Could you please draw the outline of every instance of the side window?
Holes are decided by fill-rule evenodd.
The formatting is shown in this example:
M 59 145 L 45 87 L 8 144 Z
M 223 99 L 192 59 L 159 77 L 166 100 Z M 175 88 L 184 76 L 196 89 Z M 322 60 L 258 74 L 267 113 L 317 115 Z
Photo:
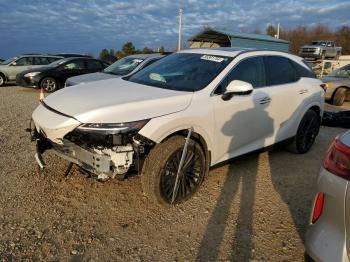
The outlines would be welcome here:
M 49 64 L 50 63 L 51 63 L 55 61 L 59 60 L 62 58 L 48 57 Z
M 85 67 L 85 65 L 84 60 L 74 60 L 70 62 L 68 62 L 68 63 L 64 65 L 64 69 L 67 70 L 77 70 L 84 69 Z
M 87 68 L 89 69 L 96 70 L 100 70 L 102 69 L 101 64 L 99 61 L 95 60 L 86 60 L 87 64 Z
M 265 56 L 264 59 L 266 75 L 266 84 L 269 86 L 277 85 L 281 85 L 290 83 L 295 82 L 298 80 L 296 73 L 296 72 L 289 59 L 284 57 L 278 56 Z
M 33 57 L 23 57 L 21 58 L 16 61 L 16 66 L 24 66 L 33 65 Z
M 316 78 L 316 76 L 314 72 L 312 70 L 308 65 L 307 62 L 303 61 L 303 63 L 309 68 L 306 68 L 298 63 L 291 60 L 290 61 L 296 71 L 297 77 L 298 79 L 303 77 L 310 78 Z
M 46 57 L 34 57 L 34 64 L 37 65 L 45 65 L 49 64 L 48 58 Z
M 238 65 L 231 71 L 227 77 L 227 84 L 234 80 L 239 80 L 247 82 L 251 84 L 255 88 L 264 87 L 265 85 L 265 77 L 263 59 L 260 57 L 251 57 L 253 58 L 248 58 L 238 63 Z

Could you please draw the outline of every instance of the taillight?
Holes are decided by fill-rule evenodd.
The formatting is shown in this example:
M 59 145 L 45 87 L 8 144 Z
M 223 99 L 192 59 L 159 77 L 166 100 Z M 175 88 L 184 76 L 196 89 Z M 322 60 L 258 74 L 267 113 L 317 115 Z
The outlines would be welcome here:
M 317 221 L 320 217 L 322 213 L 323 209 L 324 201 L 324 193 L 321 192 L 317 194 L 314 206 L 312 217 L 312 222 L 313 224 L 317 222 Z
M 325 169 L 332 173 L 345 179 L 350 180 L 350 148 L 345 145 L 340 141 L 339 137 L 337 137 L 333 142 L 330 147 L 324 159 L 323 165 Z

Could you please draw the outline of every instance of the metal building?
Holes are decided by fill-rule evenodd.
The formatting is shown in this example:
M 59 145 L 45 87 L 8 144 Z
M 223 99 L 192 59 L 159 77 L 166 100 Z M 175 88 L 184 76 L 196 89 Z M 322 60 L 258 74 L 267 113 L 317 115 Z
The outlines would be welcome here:
M 272 50 L 287 52 L 289 51 L 289 42 L 284 40 L 275 38 L 268 35 L 258 34 L 242 33 L 232 32 L 224 30 L 219 30 L 210 28 L 206 28 L 201 32 L 190 39 L 190 48 L 232 47 L 237 47 L 252 48 Z

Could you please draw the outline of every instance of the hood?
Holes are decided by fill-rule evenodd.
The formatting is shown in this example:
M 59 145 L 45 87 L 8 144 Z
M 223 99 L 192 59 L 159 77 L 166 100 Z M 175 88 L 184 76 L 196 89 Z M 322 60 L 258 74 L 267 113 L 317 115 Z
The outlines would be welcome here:
M 109 123 L 128 122 L 152 118 L 181 111 L 188 107 L 194 92 L 187 92 L 170 90 L 149 86 L 139 84 L 123 80 L 122 78 L 105 80 L 78 85 L 74 88 L 64 88 L 50 95 L 44 99 L 44 103 L 50 107 L 62 113 L 73 117 L 83 123 Z
M 25 70 L 20 73 L 22 75 L 24 75 L 28 73 L 35 72 L 43 72 L 48 70 L 53 69 L 53 67 L 41 66 L 43 67 L 38 67 L 30 69 Z
M 69 84 L 73 85 L 95 81 L 117 78 L 121 77 L 122 76 L 110 74 L 100 72 L 94 73 L 93 73 L 76 76 L 70 78 L 66 81 L 70 83 Z
M 305 45 L 301 47 L 304 48 L 318 48 L 323 46 L 315 45 Z

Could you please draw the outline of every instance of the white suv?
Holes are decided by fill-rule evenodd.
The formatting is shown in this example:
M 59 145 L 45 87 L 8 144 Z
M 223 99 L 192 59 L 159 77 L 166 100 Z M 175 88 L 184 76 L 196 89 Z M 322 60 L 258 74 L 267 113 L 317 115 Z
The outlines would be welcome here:
M 41 157 L 45 150 L 52 150 L 58 155 L 101 179 L 124 176 L 131 168 L 140 169 L 143 191 L 158 203 L 168 205 L 182 202 L 192 196 L 202 182 L 210 167 L 227 160 L 274 144 L 286 140 L 290 140 L 290 148 L 296 153 L 305 153 L 310 149 L 318 133 L 324 104 L 324 91 L 321 83 L 300 57 L 280 52 L 224 48 L 222 49 L 190 49 L 167 56 L 144 69 L 126 78 L 104 80 L 78 85 L 74 88 L 63 89 L 45 98 L 32 115 L 35 126 L 32 131 L 32 138 L 37 141 L 36 161 L 42 168 L 46 165 Z

